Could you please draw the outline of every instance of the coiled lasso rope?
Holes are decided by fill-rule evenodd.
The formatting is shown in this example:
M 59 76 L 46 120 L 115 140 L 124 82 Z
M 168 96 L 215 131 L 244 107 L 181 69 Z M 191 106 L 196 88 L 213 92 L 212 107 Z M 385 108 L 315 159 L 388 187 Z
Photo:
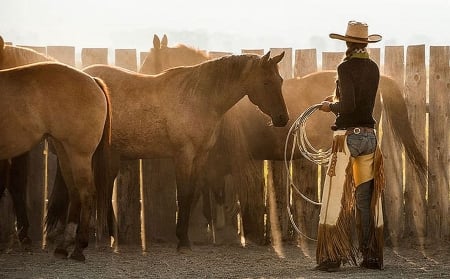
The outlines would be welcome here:
M 293 182 L 292 176 L 290 171 L 290 167 L 295 151 L 296 146 L 303 157 L 317 165 L 323 165 L 328 164 L 331 153 L 331 148 L 325 151 L 318 150 L 309 142 L 306 132 L 306 122 L 311 115 L 321 107 L 321 104 L 315 104 L 304 111 L 294 122 L 289 130 L 285 143 L 284 157 L 285 159 L 285 166 L 288 179 L 286 184 L 287 192 L 287 207 L 290 220 L 295 230 L 304 237 L 310 240 L 317 241 L 317 240 L 305 235 L 298 227 L 293 219 L 293 215 L 290 210 L 289 201 L 291 188 L 295 190 L 303 199 L 315 205 L 320 205 L 323 203 L 311 200 L 303 194 Z M 288 144 L 291 137 L 293 138 L 293 141 L 290 155 L 288 158 Z

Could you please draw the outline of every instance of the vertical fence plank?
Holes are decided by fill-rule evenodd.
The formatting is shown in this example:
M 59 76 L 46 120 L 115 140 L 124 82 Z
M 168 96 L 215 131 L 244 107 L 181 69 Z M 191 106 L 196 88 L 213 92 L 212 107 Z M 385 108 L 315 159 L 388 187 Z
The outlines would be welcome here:
M 82 68 L 95 64 L 108 64 L 108 48 L 83 48 L 81 52 L 81 56 Z
M 368 50 L 370 58 L 377 64 L 381 71 L 380 56 L 380 48 L 369 48 L 366 50 Z
M 177 238 L 175 234 L 176 228 L 176 220 L 177 208 L 175 167 L 172 158 L 168 159 L 146 159 L 142 160 L 144 203 L 145 229 L 146 243 L 155 243 L 162 242 L 177 243 Z
M 135 49 L 116 49 L 115 52 L 115 66 L 121 67 L 132 71 L 137 71 L 137 54 Z
M 116 179 L 117 199 L 117 209 L 118 241 L 119 249 L 122 244 L 129 245 L 141 245 L 140 224 L 140 201 L 139 203 L 140 191 L 137 182 L 139 178 L 139 160 L 125 161 L 121 161 L 119 174 Z
M 142 52 L 142 50 L 139 54 L 139 62 L 140 60 L 138 71 L 141 68 L 145 60 L 149 53 L 148 51 Z
M 317 63 L 317 53 L 316 49 L 298 49 L 296 50 L 295 50 L 294 73 L 294 77 L 302 77 L 313 72 L 317 71 L 318 68 Z
M 312 204 L 304 199 L 294 192 L 292 198 L 292 202 L 294 210 L 292 213 L 297 226 L 301 233 L 297 238 L 297 242 L 307 255 L 313 247 L 312 242 L 305 238 L 302 234 L 310 238 L 316 239 L 319 219 L 320 207 Z M 306 159 L 304 158 L 292 162 L 293 183 L 298 187 L 299 191 L 312 200 L 318 200 L 318 171 L 320 167 Z M 294 68 L 295 77 L 302 77 L 306 75 L 317 71 L 317 54 L 316 49 L 300 49 L 295 51 L 296 54 Z M 299 117 L 298 116 L 290 116 L 292 117 Z M 308 94 L 308 92 L 303 93 Z
M 402 151 L 402 144 L 396 141 L 390 125 L 384 112 L 383 111 L 381 125 L 382 129 L 381 142 L 381 148 L 383 152 L 385 176 L 386 180 L 386 186 L 383 200 L 385 227 L 386 236 L 385 241 L 389 244 L 398 247 L 400 238 L 403 236 L 405 219 L 404 215 L 403 190 Z M 404 78 L 404 46 L 385 46 L 384 69 L 384 75 L 392 77 L 403 90 Z
M 417 46 L 408 46 L 407 50 L 405 84 L 405 100 L 409 110 L 409 118 L 416 136 L 421 152 L 426 155 L 425 142 L 426 100 L 426 86 L 427 80 L 425 66 L 425 45 L 419 45 Z M 422 185 L 419 180 L 408 160 L 405 161 L 405 205 L 406 217 L 405 232 L 407 236 L 419 237 L 419 240 L 426 236 L 426 216 L 427 212 L 426 199 L 426 195 L 427 185 Z
M 449 120 L 450 73 L 449 64 L 450 55 L 448 46 L 430 46 L 429 79 L 429 144 L 428 153 L 430 177 L 429 175 L 428 198 L 428 209 L 427 236 L 432 239 L 448 239 L 449 233 L 449 219 L 448 215 L 449 211 L 449 184 L 448 180 L 449 140 L 448 136 Z
M 47 55 L 52 57 L 62 63 L 75 67 L 75 47 L 71 46 L 47 46 Z
M 282 53 L 283 52 L 285 52 L 283 59 L 278 63 L 279 70 L 280 74 L 283 79 L 289 79 L 293 77 L 293 63 L 292 52 L 292 48 L 270 48 L 271 56 L 272 57 L 276 56 Z
M 344 53 L 342 52 L 323 52 L 322 55 L 322 70 L 336 70 L 338 65 L 341 63 L 344 56 Z

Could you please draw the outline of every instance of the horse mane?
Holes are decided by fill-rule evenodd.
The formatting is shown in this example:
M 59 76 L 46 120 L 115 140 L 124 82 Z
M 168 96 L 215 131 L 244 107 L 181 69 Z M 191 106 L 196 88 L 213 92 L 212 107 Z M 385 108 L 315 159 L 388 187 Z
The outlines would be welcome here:
M 179 90 L 185 94 L 197 95 L 206 94 L 212 94 L 224 88 L 227 88 L 227 83 L 232 80 L 236 80 L 244 78 L 248 75 L 255 66 L 259 65 L 260 57 L 252 54 L 245 54 L 241 55 L 232 55 L 206 61 L 200 64 L 192 66 L 181 66 L 168 69 L 158 75 L 163 77 L 165 79 L 170 79 L 170 82 L 173 82 L 175 76 L 179 76 L 178 85 Z
M 188 66 L 201 63 L 205 61 L 211 59 L 206 52 L 192 47 L 187 46 L 183 44 L 179 44 L 174 47 L 168 47 L 166 46 L 159 48 L 156 46 L 152 48 L 142 64 L 139 70 L 139 72 L 148 74 L 153 72 L 153 74 L 161 72 L 168 68 L 179 66 Z M 176 62 L 169 65 L 163 65 L 164 57 L 170 57 L 170 61 Z
M 181 51 L 183 54 L 187 54 L 191 56 L 193 55 L 199 57 L 197 58 L 202 58 L 206 60 L 207 60 L 210 58 L 206 51 L 201 50 L 184 44 L 178 44 L 173 47 L 173 48 L 177 48 L 176 49 Z

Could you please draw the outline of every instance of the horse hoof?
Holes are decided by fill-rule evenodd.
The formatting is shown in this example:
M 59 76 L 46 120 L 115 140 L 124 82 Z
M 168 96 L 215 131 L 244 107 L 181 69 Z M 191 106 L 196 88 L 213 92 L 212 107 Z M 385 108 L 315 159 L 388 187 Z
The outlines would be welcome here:
M 81 262 L 85 262 L 85 256 L 80 252 L 76 252 L 76 250 L 71 254 L 70 259 L 71 259 Z
M 188 244 L 189 245 L 185 245 L 179 244 L 177 248 L 177 251 L 182 254 L 187 254 L 191 252 L 192 252 L 191 246 Z
M 20 244 L 27 246 L 31 246 L 32 242 L 32 240 L 27 236 L 26 236 L 22 238 L 20 242 L 22 243 Z
M 22 239 L 20 243 L 21 247 L 26 251 L 28 251 L 28 252 L 32 250 L 32 242 L 30 238 L 28 237 L 26 237 Z
M 56 248 L 54 252 L 54 256 L 57 258 L 62 259 L 67 259 L 68 255 L 68 252 L 64 249 L 60 248 Z

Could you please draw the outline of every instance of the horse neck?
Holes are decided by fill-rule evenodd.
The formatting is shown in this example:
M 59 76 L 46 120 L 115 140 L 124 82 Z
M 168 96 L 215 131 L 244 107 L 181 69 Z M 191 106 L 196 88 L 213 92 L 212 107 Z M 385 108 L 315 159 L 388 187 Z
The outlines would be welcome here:
M 196 89 L 205 92 L 201 92 L 202 96 L 209 99 L 204 101 L 208 106 L 213 107 L 218 114 L 223 115 L 246 95 L 244 83 L 248 72 L 244 69 L 249 69 L 249 66 L 254 62 L 241 56 L 230 56 L 219 59 L 205 62 L 196 67 L 199 75 L 198 84 L 196 84 Z

